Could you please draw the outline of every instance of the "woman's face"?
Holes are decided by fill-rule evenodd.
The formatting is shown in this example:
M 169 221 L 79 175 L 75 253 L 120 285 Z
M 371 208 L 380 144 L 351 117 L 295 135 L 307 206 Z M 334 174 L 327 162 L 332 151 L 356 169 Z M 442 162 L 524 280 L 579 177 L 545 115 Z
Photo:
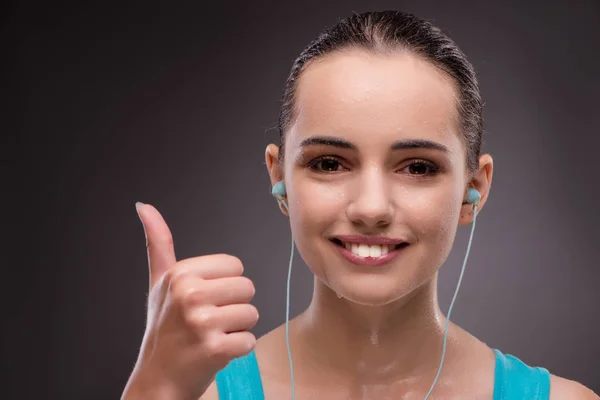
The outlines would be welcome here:
M 453 243 L 467 184 L 466 155 L 459 130 L 456 93 L 450 78 L 431 64 L 409 53 L 375 55 L 358 49 L 329 55 L 312 64 L 302 73 L 296 94 L 297 117 L 287 134 L 282 170 L 287 190 L 291 228 L 298 249 L 306 263 L 320 280 L 339 295 L 360 304 L 381 305 L 397 300 L 431 279 L 446 259 Z M 384 238 L 392 242 L 381 245 Z

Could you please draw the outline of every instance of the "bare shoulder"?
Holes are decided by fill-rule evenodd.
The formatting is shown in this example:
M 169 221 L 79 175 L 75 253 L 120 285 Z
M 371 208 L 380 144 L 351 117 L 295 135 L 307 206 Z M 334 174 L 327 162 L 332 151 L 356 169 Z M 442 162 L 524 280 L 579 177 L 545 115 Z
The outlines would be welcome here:
M 551 375 L 551 381 L 550 385 L 551 387 L 550 400 L 600 400 L 600 397 L 583 385 L 575 381 L 566 379 L 555 375 Z
M 219 400 L 218 390 L 217 388 L 216 381 L 213 381 L 210 385 L 207 390 L 201 397 L 199 400 Z

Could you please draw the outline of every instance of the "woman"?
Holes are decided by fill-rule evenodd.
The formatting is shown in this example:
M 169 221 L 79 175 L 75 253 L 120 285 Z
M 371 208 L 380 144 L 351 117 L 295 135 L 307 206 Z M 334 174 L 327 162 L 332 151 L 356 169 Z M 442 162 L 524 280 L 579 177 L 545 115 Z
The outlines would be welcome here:
M 432 25 L 412 15 L 398 12 L 356 14 L 322 33 L 296 60 L 285 88 L 280 120 L 281 145 L 268 145 L 265 162 L 283 214 L 288 215 L 296 247 L 315 276 L 313 300 L 305 312 L 257 340 L 248 330 L 256 324 L 259 312 L 249 303 L 255 293 L 252 283 L 242 276 L 242 262 L 228 255 L 211 255 L 176 262 L 170 231 L 156 208 L 138 203 L 138 211 L 146 232 L 150 269 L 150 290 L 147 329 L 138 361 L 122 398 L 167 399 L 423 399 L 599 399 L 583 385 L 550 374 L 545 368 L 528 366 L 517 358 L 495 350 L 451 322 L 440 311 L 437 298 L 437 273 L 450 252 L 458 225 L 471 224 L 488 197 L 494 166 L 490 155 L 480 153 L 483 129 L 482 102 L 473 68 L 453 42 Z

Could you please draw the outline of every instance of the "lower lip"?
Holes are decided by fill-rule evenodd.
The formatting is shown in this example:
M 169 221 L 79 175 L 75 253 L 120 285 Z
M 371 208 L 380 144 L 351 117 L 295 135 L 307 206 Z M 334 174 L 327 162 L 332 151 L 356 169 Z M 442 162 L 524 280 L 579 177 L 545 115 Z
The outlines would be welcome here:
M 344 247 L 332 242 L 332 245 L 336 247 L 339 251 L 343 257 L 354 264 L 362 266 L 380 266 L 388 263 L 398 257 L 401 252 L 407 247 L 405 246 L 389 251 L 386 255 L 379 257 L 374 258 L 357 256 L 349 250 Z

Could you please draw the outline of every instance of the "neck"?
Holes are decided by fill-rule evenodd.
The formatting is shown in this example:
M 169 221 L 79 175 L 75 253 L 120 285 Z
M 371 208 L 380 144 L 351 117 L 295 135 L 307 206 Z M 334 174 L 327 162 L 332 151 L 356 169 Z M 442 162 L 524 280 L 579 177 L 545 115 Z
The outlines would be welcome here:
M 307 310 L 298 318 L 295 338 L 298 354 L 311 359 L 311 365 L 327 366 L 332 375 L 336 375 L 343 379 L 360 377 L 361 381 L 370 378 L 379 381 L 388 379 L 399 380 L 434 376 L 440 363 L 446 319 L 439 309 L 437 294 L 437 273 L 434 278 L 403 298 L 384 306 L 378 307 L 358 305 L 343 298 L 338 298 L 336 293 L 315 278 L 313 299 Z

